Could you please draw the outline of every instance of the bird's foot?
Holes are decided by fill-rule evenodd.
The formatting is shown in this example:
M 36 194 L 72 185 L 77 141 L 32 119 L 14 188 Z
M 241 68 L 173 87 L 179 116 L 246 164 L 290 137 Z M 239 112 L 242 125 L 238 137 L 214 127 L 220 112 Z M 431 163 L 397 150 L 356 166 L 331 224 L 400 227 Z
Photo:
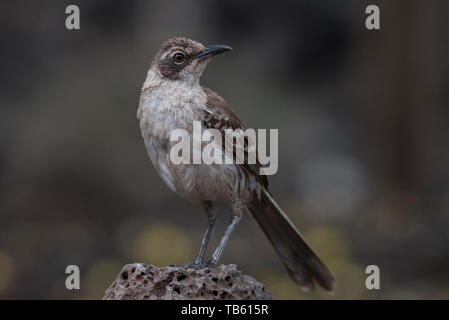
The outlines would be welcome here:
M 201 263 L 195 263 L 189 262 L 184 264 L 178 265 L 168 265 L 174 267 L 179 267 L 187 269 L 192 268 L 198 270 L 198 269 L 202 269 L 208 266 Z
M 214 268 L 216 265 L 216 263 L 211 260 L 210 260 L 204 265 L 209 268 Z

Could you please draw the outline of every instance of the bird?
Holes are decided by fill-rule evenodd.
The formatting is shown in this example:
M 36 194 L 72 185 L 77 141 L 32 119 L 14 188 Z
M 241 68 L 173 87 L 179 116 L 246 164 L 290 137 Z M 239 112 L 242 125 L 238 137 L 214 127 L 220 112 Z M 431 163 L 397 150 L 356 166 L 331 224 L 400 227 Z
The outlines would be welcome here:
M 298 230 L 274 199 L 269 189 L 267 176 L 260 173 L 260 162 L 250 163 L 245 159 L 242 163 L 204 164 L 182 163 L 174 164 L 170 157 L 170 151 L 176 142 L 170 139 L 171 132 L 180 128 L 192 134 L 194 121 L 199 121 L 203 130 L 215 128 L 223 133 L 226 129 L 244 129 L 242 123 L 224 99 L 214 91 L 200 84 L 200 79 L 207 65 L 214 56 L 232 50 L 228 45 L 215 45 L 207 46 L 186 37 L 175 37 L 164 42 L 152 60 L 141 90 L 137 115 L 142 136 L 149 157 L 159 176 L 171 190 L 187 200 L 201 204 L 208 219 L 208 223 L 194 267 L 207 266 L 212 267 L 216 265 L 235 227 L 241 219 L 244 212 L 250 212 L 272 245 L 293 281 L 305 291 L 313 290 L 317 284 L 326 291 L 333 292 L 336 282 L 331 272 L 307 243 Z M 216 204 L 225 202 L 230 206 L 230 221 L 217 247 L 206 264 L 203 263 L 206 250 L 214 228 L 217 217 Z

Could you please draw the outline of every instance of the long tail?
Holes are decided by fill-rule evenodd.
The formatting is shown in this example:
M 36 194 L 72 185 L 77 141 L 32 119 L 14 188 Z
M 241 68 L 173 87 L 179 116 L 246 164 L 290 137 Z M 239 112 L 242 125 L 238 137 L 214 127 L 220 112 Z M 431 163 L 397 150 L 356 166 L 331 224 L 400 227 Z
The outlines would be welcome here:
M 316 282 L 324 289 L 332 292 L 336 283 L 334 278 L 330 271 L 314 252 L 306 242 L 290 220 L 277 204 L 267 190 L 263 189 L 260 199 L 252 202 L 248 207 L 254 217 L 266 235 L 281 259 L 292 279 L 301 287 L 305 290 L 313 290 Z

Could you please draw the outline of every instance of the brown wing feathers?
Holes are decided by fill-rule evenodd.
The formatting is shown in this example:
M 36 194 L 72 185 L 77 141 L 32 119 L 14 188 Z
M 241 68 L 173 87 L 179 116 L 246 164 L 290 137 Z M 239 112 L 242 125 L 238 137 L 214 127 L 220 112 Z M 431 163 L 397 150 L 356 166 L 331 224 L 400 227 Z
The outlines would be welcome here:
M 204 87 L 203 88 L 207 96 L 206 108 L 212 112 L 206 112 L 203 122 L 206 127 L 221 130 L 223 140 L 222 143 L 223 149 L 225 145 L 225 140 L 224 130 L 228 128 L 244 130 L 243 125 L 223 98 L 211 89 Z M 260 175 L 259 171 L 261 167 L 257 155 L 256 164 L 249 164 L 247 154 L 245 151 L 245 159 L 244 164 L 239 164 L 249 176 L 255 176 L 263 186 L 268 189 L 268 178 L 264 175 Z M 247 137 L 245 137 L 245 150 L 247 149 L 248 145 Z M 234 159 L 236 157 L 234 149 Z

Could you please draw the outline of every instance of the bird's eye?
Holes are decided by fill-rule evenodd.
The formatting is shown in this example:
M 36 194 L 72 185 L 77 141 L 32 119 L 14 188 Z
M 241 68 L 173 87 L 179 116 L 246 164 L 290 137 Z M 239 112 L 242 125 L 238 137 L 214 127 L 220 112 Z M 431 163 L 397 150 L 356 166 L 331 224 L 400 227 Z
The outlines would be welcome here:
M 173 59 L 176 64 L 180 64 L 184 62 L 185 58 L 185 55 L 182 53 L 178 52 L 173 55 Z

